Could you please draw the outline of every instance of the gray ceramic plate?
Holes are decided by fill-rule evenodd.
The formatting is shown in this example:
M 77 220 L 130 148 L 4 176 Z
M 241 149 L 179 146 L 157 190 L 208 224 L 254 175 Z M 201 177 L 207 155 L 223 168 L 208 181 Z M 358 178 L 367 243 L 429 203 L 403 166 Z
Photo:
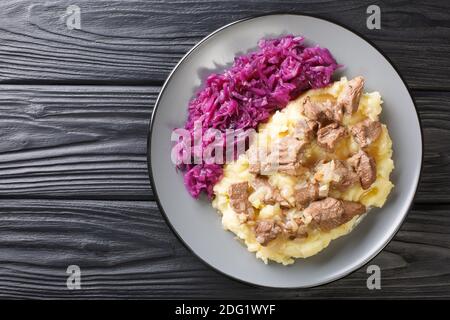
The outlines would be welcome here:
M 385 247 L 399 228 L 407 213 L 414 196 L 419 179 L 422 161 L 422 142 L 421 129 L 414 103 L 404 82 L 389 61 L 374 47 L 355 33 L 334 23 L 310 16 L 285 14 L 262 16 L 233 23 L 214 32 L 199 43 L 183 58 L 170 75 L 162 89 L 153 113 L 149 139 L 149 154 L 150 172 L 153 190 L 157 197 L 161 211 L 177 235 L 196 255 L 213 268 L 235 279 L 262 286 L 286 288 L 310 287 L 326 283 L 342 277 L 364 265 Z M 257 41 L 264 37 L 275 37 L 289 33 L 304 36 L 311 43 L 318 44 L 329 49 L 340 64 L 345 66 L 335 78 L 345 75 L 350 78 L 360 74 L 366 78 L 365 91 L 380 91 L 384 101 L 382 121 L 388 125 L 393 142 L 395 169 L 391 177 L 396 186 L 383 209 L 372 210 L 350 234 L 332 242 L 330 246 L 317 255 L 307 259 L 300 259 L 294 264 L 287 267 L 274 263 L 266 265 L 236 240 L 233 234 L 222 229 L 219 216 L 206 199 L 193 200 L 184 187 L 181 174 L 176 172 L 170 158 L 172 144 L 170 140 L 172 129 L 183 126 L 187 113 L 187 105 L 207 75 L 221 70 L 232 63 L 235 56 L 256 48 Z

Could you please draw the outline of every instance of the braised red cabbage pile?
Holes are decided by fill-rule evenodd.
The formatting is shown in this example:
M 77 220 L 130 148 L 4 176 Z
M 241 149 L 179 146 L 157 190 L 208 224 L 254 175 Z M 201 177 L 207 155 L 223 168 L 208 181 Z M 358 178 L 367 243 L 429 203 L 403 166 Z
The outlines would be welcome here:
M 226 129 L 243 129 L 256 128 L 259 123 L 264 122 L 277 110 L 284 108 L 288 102 L 307 89 L 324 87 L 330 83 L 333 73 L 337 69 L 338 65 L 328 49 L 317 46 L 313 47 L 306 47 L 303 42 L 305 38 L 288 35 L 280 38 L 259 41 L 257 51 L 236 58 L 232 67 L 221 74 L 213 74 L 209 76 L 204 87 L 190 103 L 188 109 L 188 119 L 184 127 L 193 135 L 194 123 L 201 123 L 202 130 L 206 133 L 209 128 L 217 129 L 224 133 Z M 213 192 L 213 187 L 223 175 L 222 165 L 203 162 L 199 164 L 190 164 L 177 166 L 185 171 L 184 180 L 189 193 L 196 199 L 204 190 L 211 199 Z M 202 138 L 202 145 L 203 149 L 215 140 Z M 179 157 L 186 159 L 194 156 L 194 150 L 191 155 L 179 153 Z

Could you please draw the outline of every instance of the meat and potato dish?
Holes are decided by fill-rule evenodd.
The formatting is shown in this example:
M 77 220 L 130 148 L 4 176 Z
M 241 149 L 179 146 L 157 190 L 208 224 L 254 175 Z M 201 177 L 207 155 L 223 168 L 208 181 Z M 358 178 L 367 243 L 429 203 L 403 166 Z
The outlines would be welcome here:
M 221 213 L 224 228 L 236 234 L 256 256 L 266 262 L 272 260 L 286 265 L 294 262 L 294 258 L 305 258 L 316 254 L 327 246 L 333 240 L 350 232 L 371 207 L 382 207 L 393 187 L 389 177 L 394 167 L 392 159 L 392 143 L 386 126 L 379 121 L 382 101 L 379 92 L 363 93 L 364 78 L 357 77 L 349 81 L 345 78 L 321 89 L 311 89 L 289 103 L 283 110 L 275 112 L 268 122 L 259 124 L 257 135 L 248 150 L 235 161 L 224 166 L 223 178 L 214 186 L 213 206 Z
M 294 263 L 295 258 L 306 258 L 316 254 L 329 245 L 330 241 L 349 233 L 372 207 L 382 207 L 393 187 L 389 176 L 394 167 L 392 159 L 392 144 L 386 125 L 380 122 L 382 100 L 378 92 L 365 93 L 364 89 L 365 79 L 359 76 L 347 81 L 345 77 L 333 83 L 333 73 L 343 65 L 338 64 L 328 49 L 317 45 L 308 46 L 301 36 L 288 35 L 273 39 L 260 39 L 258 49 L 236 57 L 232 66 L 219 74 L 210 74 L 201 89 L 189 103 L 187 120 L 183 129 L 183 135 L 176 136 L 171 158 L 182 173 L 187 191 L 197 200 L 204 193 L 222 216 L 223 227 L 232 232 L 253 252 L 266 263 L 270 260 L 286 265 Z M 229 135 L 230 131 L 234 133 L 252 131 L 251 135 L 243 138 Z M 232 158 L 227 157 L 231 150 Z

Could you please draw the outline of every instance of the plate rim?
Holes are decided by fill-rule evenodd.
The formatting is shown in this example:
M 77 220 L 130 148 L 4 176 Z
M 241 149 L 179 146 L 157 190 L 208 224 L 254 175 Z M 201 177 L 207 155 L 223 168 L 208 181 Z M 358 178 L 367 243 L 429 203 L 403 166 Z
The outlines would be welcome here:
M 371 261 L 381 253 L 397 234 L 409 213 L 413 204 L 422 178 L 424 157 L 424 138 L 422 122 L 414 97 L 409 86 L 395 64 L 392 61 L 381 49 L 368 38 L 352 28 L 345 25 L 333 19 L 316 14 L 279 11 L 256 15 L 252 15 L 229 23 L 213 31 L 196 43 L 178 62 L 173 68 L 162 86 L 154 105 L 148 129 L 146 157 L 147 159 L 147 166 L 150 183 L 157 207 L 168 226 L 185 248 L 207 266 L 211 269 L 228 278 L 244 284 L 259 288 L 282 289 L 287 290 L 312 288 L 335 282 L 352 274 Z M 155 121 L 155 117 L 163 94 L 172 77 L 185 60 L 205 42 L 223 30 L 232 26 L 251 20 L 269 16 L 279 16 L 281 15 L 289 15 L 299 17 L 310 17 L 334 24 L 354 34 L 366 42 L 382 55 L 395 71 L 406 88 L 414 107 L 417 117 L 420 131 L 421 145 L 421 154 L 419 174 L 411 202 L 409 203 L 405 213 L 395 230 L 380 248 L 367 258 L 346 271 L 326 280 L 318 282 L 312 285 L 285 287 L 273 285 L 262 285 L 239 278 L 225 272 L 213 266 L 196 253 L 180 235 L 170 221 L 160 201 L 153 176 L 151 161 L 151 142 L 153 134 L 153 126 Z

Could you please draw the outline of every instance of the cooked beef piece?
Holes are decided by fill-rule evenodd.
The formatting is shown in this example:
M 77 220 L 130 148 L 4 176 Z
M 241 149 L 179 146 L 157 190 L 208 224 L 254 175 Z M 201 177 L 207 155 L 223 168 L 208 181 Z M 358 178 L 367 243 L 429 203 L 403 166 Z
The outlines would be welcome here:
M 261 169 L 260 167 L 261 174 L 266 174 L 271 173 L 277 171 L 286 173 L 292 175 L 296 175 L 301 167 L 300 163 L 298 161 L 298 154 L 307 143 L 304 141 L 298 140 L 290 136 L 282 138 L 273 145 L 273 149 L 267 158 L 267 162 L 261 163 Z
M 297 162 L 300 150 L 304 147 L 306 143 L 298 140 L 293 137 L 288 136 L 281 139 L 276 143 L 275 150 L 278 151 L 278 157 L 277 162 L 280 164 L 288 164 Z M 273 155 L 277 153 L 275 152 L 270 154 Z
M 284 173 L 290 175 L 298 175 L 300 172 L 302 167 L 300 163 L 298 162 L 294 163 L 282 164 L 281 163 L 278 167 L 277 171 L 281 173 Z
M 334 160 L 334 170 L 333 175 L 338 178 L 334 182 L 333 180 L 332 185 L 338 189 L 338 190 L 343 191 L 347 189 L 354 184 L 360 180 L 357 174 L 351 164 L 346 161 L 338 160 Z
M 256 145 L 251 145 L 253 146 L 250 146 L 247 152 L 247 154 L 249 162 L 249 172 L 252 173 L 258 174 L 261 170 L 261 163 L 259 157 L 258 150 L 256 147 Z
M 372 157 L 362 150 L 360 151 L 348 159 L 349 163 L 354 167 L 359 177 L 361 185 L 364 190 L 368 189 L 376 179 L 376 163 Z
M 349 81 L 339 96 L 337 100 L 337 104 L 343 108 L 346 113 L 351 115 L 358 110 L 359 103 L 363 88 L 364 84 L 364 78 L 359 76 Z
M 260 190 L 263 197 L 261 200 L 263 203 L 272 205 L 278 203 L 283 207 L 289 207 L 290 205 L 288 201 L 283 197 L 281 195 L 278 189 L 274 187 L 269 183 L 268 179 L 261 177 L 257 177 L 252 181 L 251 185 L 254 190 Z
M 329 197 L 322 200 L 313 202 L 304 210 L 304 215 L 307 217 L 311 217 L 311 222 L 315 226 L 317 226 L 321 229 L 327 231 L 332 229 L 340 225 L 342 217 L 344 213 L 344 207 L 341 201 L 330 197 Z
M 298 227 L 296 235 L 297 238 L 304 238 L 308 237 L 308 229 L 306 225 L 302 222 L 298 224 Z
M 256 223 L 255 231 L 256 237 L 256 241 L 262 245 L 265 246 L 271 241 L 275 239 L 282 231 L 281 227 L 276 224 L 273 220 L 261 220 Z
M 315 133 L 317 130 L 318 125 L 316 121 L 311 120 L 307 119 L 302 119 L 297 122 L 297 123 L 294 129 L 294 137 L 298 139 L 303 140 L 306 142 L 309 142 L 314 139 L 315 135 Z
M 342 201 L 344 206 L 344 211 L 345 215 L 343 224 L 344 223 L 351 220 L 354 216 L 359 215 L 360 215 L 366 212 L 366 207 L 362 204 L 357 202 L 349 201 Z
M 306 238 L 308 235 L 308 229 L 307 227 L 300 218 L 296 218 L 296 219 L 289 220 L 282 224 L 282 232 L 287 235 L 292 240 L 298 238 Z
M 248 200 L 249 195 L 248 190 L 248 186 L 249 188 L 248 182 L 241 182 L 239 183 L 235 183 L 230 185 L 229 190 L 230 205 L 236 213 L 251 214 L 253 210 L 249 201 Z
M 261 162 L 260 169 L 260 174 L 264 176 L 272 174 L 276 172 L 287 173 L 285 174 L 292 175 L 296 175 L 300 172 L 297 170 L 301 167 L 300 163 L 296 163 L 280 164 L 274 159 L 278 158 L 276 156 L 271 154 L 271 156 L 267 159 L 270 160 L 262 163 Z
M 311 223 L 324 231 L 329 231 L 351 220 L 355 215 L 359 215 L 365 212 L 365 206 L 359 203 L 339 200 L 334 198 L 329 197 L 322 200 L 313 202 L 304 210 L 304 215 L 311 218 Z
M 308 183 L 302 185 L 298 185 L 294 187 L 294 195 L 296 202 L 296 206 L 299 208 L 303 208 L 311 202 L 317 200 L 319 197 L 319 187 L 317 183 L 312 183 L 308 182 Z
M 341 122 L 343 117 L 342 107 L 328 100 L 324 102 L 312 102 L 308 95 L 303 101 L 302 110 L 303 114 L 311 120 L 316 121 L 322 126 L 326 125 L 332 122 Z
M 333 152 L 339 140 L 347 135 L 346 129 L 338 124 L 336 123 L 332 123 L 318 130 L 317 135 L 317 141 L 318 145 L 324 148 L 328 151 Z
M 250 173 L 266 175 L 277 171 L 291 175 L 296 175 L 300 173 L 302 167 L 298 156 L 300 151 L 313 139 L 317 125 L 314 121 L 306 120 L 300 120 L 295 127 L 295 133 L 291 136 L 284 137 L 274 142 L 270 151 L 258 149 L 255 144 L 250 146 L 250 147 L 247 151 L 247 155 L 249 162 L 249 171 Z
M 249 172 L 255 174 L 259 174 L 261 169 L 260 163 L 256 162 L 257 163 L 250 163 L 249 166 Z
M 381 125 L 379 121 L 373 121 L 369 119 L 365 119 L 367 120 L 362 121 L 351 127 L 351 132 L 355 140 L 360 146 L 362 149 L 368 146 L 372 143 L 377 140 L 381 133 Z

